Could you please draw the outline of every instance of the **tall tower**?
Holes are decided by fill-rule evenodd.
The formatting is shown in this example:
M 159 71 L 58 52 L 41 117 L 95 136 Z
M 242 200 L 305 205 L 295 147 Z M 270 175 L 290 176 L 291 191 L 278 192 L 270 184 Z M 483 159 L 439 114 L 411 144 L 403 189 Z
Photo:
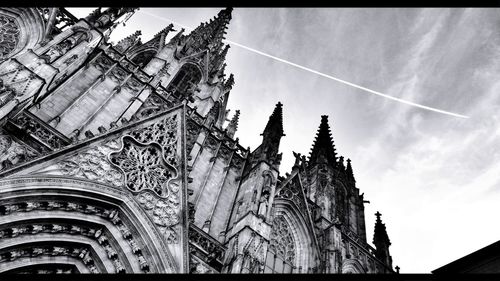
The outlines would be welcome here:
M 220 129 L 226 117 L 226 106 L 230 91 L 234 83 L 233 75 L 226 79 L 224 74 L 225 65 L 224 61 L 230 47 L 223 42 L 228 24 L 231 19 L 232 7 L 221 10 L 212 20 L 201 24 L 190 33 L 185 36 L 183 28 L 168 43 L 163 46 L 161 42 L 153 47 L 146 48 L 139 46 L 133 50 L 133 60 L 144 65 L 144 71 L 150 75 L 155 75 L 155 81 L 159 81 L 160 85 L 173 95 L 189 99 L 190 106 L 195 108 L 202 117 L 206 116 L 212 107 L 218 102 L 219 107 L 214 125 Z
M 271 223 L 273 212 L 272 208 L 277 185 L 279 162 L 282 154 L 278 154 L 280 140 L 283 135 L 283 128 L 282 105 L 279 101 L 275 107 L 262 134 L 263 138 L 261 145 L 249 154 L 235 201 L 228 227 L 226 245 L 232 249 L 226 258 L 226 271 L 234 273 L 255 273 L 262 272 L 265 256 L 270 238 Z
M 391 243 L 387 234 L 385 224 L 383 224 L 380 218 L 381 214 L 377 211 L 376 215 L 376 220 L 374 232 L 373 242 L 376 247 L 376 256 L 387 265 L 392 268 L 392 258 L 389 251 L 389 247 Z
M 281 138 L 285 135 L 283 129 L 283 122 L 282 103 L 278 102 L 276 105 L 274 110 L 270 117 L 262 134 L 263 137 L 261 145 L 254 150 L 251 154 L 250 158 L 251 164 L 249 167 L 253 167 L 255 165 L 260 161 L 267 161 L 270 165 L 276 169 L 278 169 L 282 158 L 282 154 L 277 152 L 279 152 L 279 146 Z

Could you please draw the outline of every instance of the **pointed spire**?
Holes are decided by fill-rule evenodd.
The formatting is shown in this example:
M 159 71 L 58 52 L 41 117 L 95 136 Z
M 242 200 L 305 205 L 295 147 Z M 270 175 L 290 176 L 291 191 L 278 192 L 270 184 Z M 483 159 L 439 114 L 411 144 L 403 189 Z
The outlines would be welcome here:
M 269 118 L 269 120 L 262 134 L 265 138 L 270 135 L 274 135 L 280 138 L 285 135 L 283 129 L 283 122 L 282 103 L 280 102 L 279 101 L 276 105 L 274 110 L 272 114 Z
M 378 211 L 375 213 L 376 219 L 375 227 L 374 232 L 373 242 L 376 247 L 376 257 L 381 260 L 385 262 L 388 267 L 392 268 L 392 259 L 389 252 L 389 247 L 391 244 L 387 233 L 385 223 L 384 225 L 380 219 L 381 215 Z
M 217 69 L 218 71 L 222 65 L 223 65 L 226 58 L 226 56 L 230 47 L 230 45 L 225 45 L 224 49 L 218 54 L 214 56 L 213 60 L 212 58 L 211 68 L 210 68 L 213 73 L 216 73 Z
M 344 157 L 342 156 L 340 156 L 338 162 L 338 166 L 339 166 L 341 170 L 345 170 L 344 159 Z
M 388 245 L 391 245 L 386 229 L 385 224 L 383 224 L 380 218 L 381 217 L 381 213 L 377 211 L 375 214 L 376 218 L 375 228 L 373 242 L 375 244 L 384 243 Z
M 224 88 L 227 90 L 233 89 L 231 88 L 233 87 L 235 82 L 234 81 L 234 75 L 231 73 L 229 77 L 226 81 L 224 85 Z
M 232 17 L 231 13 L 233 9 L 231 8 L 227 8 L 220 11 L 217 16 L 212 19 L 206 23 L 202 23 L 188 35 L 187 44 L 189 44 L 191 48 L 194 52 L 199 51 L 206 48 L 213 49 L 216 47 L 221 47 L 221 43 L 225 38 L 227 26 Z
M 236 110 L 234 115 L 233 117 L 226 128 L 227 135 L 231 138 L 233 138 L 237 130 L 238 126 L 239 118 L 240 114 L 240 110 Z
M 115 46 L 115 49 L 119 51 L 120 52 L 125 53 L 128 48 L 132 47 L 140 40 L 139 37 L 141 35 L 141 31 L 139 30 L 138 30 L 133 34 L 128 36 L 119 41 Z
M 309 158 L 309 164 L 311 165 L 319 163 L 324 159 L 328 163 L 333 166 L 335 165 L 336 161 L 336 151 L 331 134 L 330 128 L 328 122 L 328 115 L 321 115 L 321 122 L 314 141 Z
M 353 181 L 355 181 L 353 171 L 351 164 L 351 160 L 349 159 L 347 159 L 347 165 L 346 169 L 347 177 Z

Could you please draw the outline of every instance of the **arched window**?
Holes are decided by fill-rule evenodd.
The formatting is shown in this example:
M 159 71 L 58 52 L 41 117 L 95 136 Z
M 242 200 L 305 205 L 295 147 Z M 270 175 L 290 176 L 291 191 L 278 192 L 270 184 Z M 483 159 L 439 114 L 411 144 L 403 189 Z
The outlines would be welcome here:
M 198 68 L 195 65 L 187 63 L 182 66 L 170 83 L 167 88 L 167 91 L 171 92 L 178 97 L 187 93 L 189 89 L 194 89 L 201 80 L 202 75 Z
M 274 219 L 271 234 L 271 240 L 268 252 L 266 258 L 264 273 L 292 273 L 294 266 L 296 251 L 296 244 L 289 226 L 287 222 L 283 216 L 278 216 Z
M 149 51 L 140 52 L 140 53 L 134 56 L 131 60 L 134 63 L 141 66 L 146 66 L 156 53 L 157 52 L 153 50 L 149 50 Z
M 346 194 L 344 189 L 341 185 L 336 188 L 336 216 L 339 218 L 340 222 L 345 223 L 346 211 Z

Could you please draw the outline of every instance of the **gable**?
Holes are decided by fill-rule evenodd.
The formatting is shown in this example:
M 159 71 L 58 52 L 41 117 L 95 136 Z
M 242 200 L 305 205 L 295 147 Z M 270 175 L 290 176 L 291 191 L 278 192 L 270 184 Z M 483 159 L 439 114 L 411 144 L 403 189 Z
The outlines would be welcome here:
M 75 179 L 93 184 L 103 185 L 125 193 L 130 199 L 146 213 L 154 227 L 151 231 L 157 231 L 176 261 L 177 268 L 186 273 L 188 264 L 187 249 L 188 240 L 187 233 L 187 196 L 185 158 L 185 110 L 184 106 L 178 106 L 170 110 L 79 143 L 71 145 L 62 149 L 3 172 L 4 180 L 28 178 L 35 176 L 39 178 L 52 178 Z

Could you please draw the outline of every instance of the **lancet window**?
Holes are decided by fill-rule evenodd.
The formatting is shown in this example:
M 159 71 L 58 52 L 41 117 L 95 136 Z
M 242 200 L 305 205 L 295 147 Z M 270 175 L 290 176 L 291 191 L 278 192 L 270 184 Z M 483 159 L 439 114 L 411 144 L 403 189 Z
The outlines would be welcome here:
M 271 240 L 266 259 L 264 273 L 291 273 L 294 267 L 296 251 L 296 245 L 291 228 L 283 216 L 278 216 L 274 219 L 271 234 Z
M 184 64 L 170 83 L 167 88 L 167 90 L 177 96 L 182 96 L 192 93 L 201 79 L 201 73 L 195 65 L 191 64 Z

